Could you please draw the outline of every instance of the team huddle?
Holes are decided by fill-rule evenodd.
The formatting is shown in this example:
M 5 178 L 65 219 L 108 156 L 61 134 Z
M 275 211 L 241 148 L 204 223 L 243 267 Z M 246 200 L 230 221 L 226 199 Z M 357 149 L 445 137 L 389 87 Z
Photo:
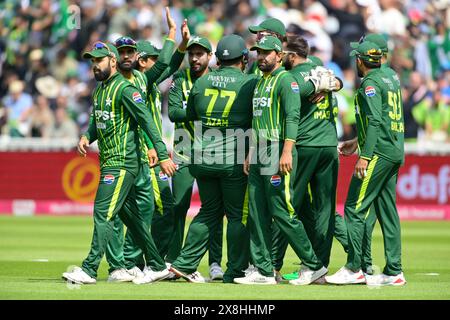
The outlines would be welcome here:
M 355 139 L 338 143 L 336 130 L 337 100 L 332 93 L 342 89 L 342 81 L 316 57 L 310 56 L 308 42 L 300 36 L 287 36 L 283 22 L 272 18 L 248 29 L 257 36 L 257 43 L 249 49 L 257 53 L 257 62 L 247 68 L 249 51 L 243 38 L 234 34 L 225 36 L 219 41 L 215 53 L 206 37 L 191 36 L 185 20 L 181 28 L 182 42 L 174 49 L 176 26 L 166 7 L 169 32 L 161 51 L 147 41 L 136 41 L 129 37 L 121 37 L 113 43 L 96 42 L 91 51 L 83 53 L 83 58 L 90 59 L 97 86 L 92 95 L 93 109 L 88 130 L 79 138 L 78 153 L 86 157 L 88 145 L 98 142 L 101 175 L 94 205 L 94 228 L 90 252 L 81 265 L 61 275 L 68 281 L 80 284 L 96 283 L 97 271 L 104 254 L 109 265 L 108 281 L 144 284 L 181 278 L 198 284 L 220 279 L 225 283 L 268 285 L 288 281 L 291 285 L 334 284 L 404 285 L 406 281 L 402 272 L 400 223 L 395 199 L 398 171 L 404 160 L 402 99 L 398 75 L 386 64 L 388 48 L 382 35 L 370 34 L 351 44 L 361 84 L 355 96 L 355 108 L 358 135 Z M 347 195 L 344 218 L 336 212 L 336 194 L 340 154 L 347 157 L 357 151 L 359 156 Z M 173 153 L 171 158 L 162 137 L 161 94 L 157 85 L 172 76 L 168 102 L 169 119 L 175 124 Z M 383 232 L 386 266 L 381 274 L 373 274 L 370 243 L 377 219 Z M 327 275 L 334 236 L 341 243 L 347 255 L 347 263 L 333 275 Z M 186 215 L 190 205 L 194 181 L 197 182 L 201 206 L 184 236 Z M 280 273 L 288 244 L 301 262 L 299 271 L 284 275 Z M 221 269 L 224 215 L 227 219 L 226 233 L 227 255 L 225 271 Z M 200 274 L 197 269 L 207 250 L 209 259 L 209 280 Z M 190 68 L 179 71 L 186 51 Z M 219 68 L 209 68 L 214 53 Z

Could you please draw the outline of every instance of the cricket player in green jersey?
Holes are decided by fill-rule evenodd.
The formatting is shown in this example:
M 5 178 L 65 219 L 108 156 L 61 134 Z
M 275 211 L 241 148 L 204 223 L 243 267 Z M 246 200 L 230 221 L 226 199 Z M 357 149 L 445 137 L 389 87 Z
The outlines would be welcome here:
M 225 212 L 227 219 L 227 268 L 223 277 L 223 282 L 232 283 L 235 278 L 243 276 L 249 261 L 249 235 L 246 227 L 248 210 L 247 201 L 247 177 L 242 170 L 246 154 L 245 139 L 251 127 L 252 112 L 251 108 L 252 94 L 257 80 L 256 76 L 243 73 L 248 55 L 244 40 L 239 36 L 233 34 L 224 37 L 219 41 L 216 53 L 219 69 L 210 72 L 196 81 L 189 95 L 186 111 L 186 121 L 200 120 L 202 128 L 196 128 L 189 169 L 197 181 L 201 202 L 201 209 L 191 222 L 185 243 L 178 258 L 172 264 L 171 271 L 190 282 L 206 282 L 197 269 L 199 264 L 208 247 L 211 232 L 215 232 L 222 221 Z
M 130 81 L 136 84 L 146 98 L 146 103 L 151 112 L 150 90 L 161 77 L 170 69 L 177 70 L 185 54 L 178 52 L 172 56 L 173 49 L 173 42 L 175 37 L 176 26 L 167 9 L 167 18 L 169 30 L 169 35 L 166 41 L 161 52 L 161 56 L 156 63 L 142 72 L 134 69 L 138 62 L 138 44 L 132 39 L 128 37 L 122 37 L 116 40 L 116 46 L 119 52 L 121 59 L 119 64 L 121 73 Z M 152 154 L 153 148 L 147 139 L 140 138 L 147 142 L 147 146 L 142 144 L 144 148 L 141 160 L 142 164 L 141 177 L 136 182 L 137 197 L 139 202 L 139 207 L 145 214 L 146 220 L 150 228 L 152 222 L 153 213 L 154 207 L 154 192 L 152 184 L 156 179 L 152 176 L 150 166 L 155 166 L 157 162 L 157 156 Z M 142 251 L 140 250 L 135 241 L 132 233 L 127 230 L 124 249 L 125 262 L 129 273 L 145 281 L 144 275 L 141 270 L 144 263 Z M 153 234 L 152 228 L 152 237 L 160 254 L 159 256 L 160 262 L 164 263 L 163 256 Z M 187 41 L 185 38 L 180 45 L 179 49 L 184 47 Z M 183 33 L 187 27 L 183 26 L 181 29 Z M 158 129 L 160 125 L 155 122 Z M 170 64 L 168 62 L 171 56 Z
M 129 229 L 134 233 L 138 244 L 145 254 L 146 263 L 153 268 L 148 270 L 149 283 L 160 280 L 168 276 L 169 272 L 164 264 L 159 264 L 152 258 L 158 254 L 151 245 L 151 236 L 144 218 L 138 209 L 135 195 L 134 182 L 139 173 L 140 167 L 140 152 L 138 126 L 143 130 L 151 140 L 157 152 L 159 158 L 164 161 L 160 163 L 163 171 L 169 175 L 174 174 L 175 166 L 169 157 L 165 145 L 157 131 L 150 114 L 139 91 L 117 71 L 118 53 L 114 45 L 96 42 L 91 51 L 83 53 L 83 58 L 91 60 L 93 70 L 96 80 L 100 82 L 93 93 L 93 116 L 87 132 L 81 137 L 78 146 L 78 151 L 81 156 L 86 156 L 86 150 L 90 143 L 98 140 L 101 176 L 94 204 L 94 228 L 91 249 L 88 256 L 83 262 L 81 267 L 76 267 L 71 271 L 63 273 L 63 279 L 81 284 L 96 283 L 97 271 L 108 243 L 113 235 L 114 217 L 118 215 Z
M 304 226 L 316 254 L 324 266 L 328 267 L 333 239 L 336 207 L 336 191 L 339 163 L 337 149 L 338 142 L 335 119 L 339 110 L 333 108 L 333 101 L 332 92 L 328 91 L 324 99 L 319 103 L 310 102 L 309 98 L 315 91 L 313 84 L 308 82 L 310 88 L 300 91 L 301 99 L 300 118 L 296 140 L 297 161 L 294 179 L 294 187 L 293 206 Z M 317 66 L 308 59 L 309 47 L 307 42 L 304 38 L 297 36 L 291 36 L 285 46 L 284 66 L 293 76 L 298 84 L 303 87 L 312 72 Z M 274 241 L 273 250 L 274 269 L 277 271 L 281 269 L 284 255 L 288 245 L 286 241 Z
M 175 226 L 168 254 L 166 258 L 167 262 L 173 262 L 178 256 L 183 245 L 186 216 L 190 205 L 194 181 L 194 177 L 190 174 L 189 169 L 190 157 L 194 134 L 194 123 L 191 121 L 185 122 L 186 116 L 186 108 L 189 94 L 197 79 L 206 74 L 212 70 L 208 67 L 212 56 L 212 47 L 210 43 L 206 38 L 195 36 L 190 39 L 187 48 L 190 68 L 178 72 L 174 75 L 172 84 L 170 88 L 168 108 L 169 112 L 169 119 L 175 123 L 175 132 L 173 149 L 174 153 L 173 159 L 177 166 L 177 170 L 172 179 L 172 190 L 174 198 Z M 223 233 L 223 221 L 218 226 L 218 230 L 210 233 L 211 238 L 209 244 L 209 271 L 211 280 L 223 280 L 223 272 L 221 268 Z
M 155 200 L 155 212 L 152 223 L 152 233 L 156 244 L 161 255 L 166 259 L 174 229 L 174 201 L 170 185 L 169 178 L 160 171 L 158 167 L 150 168 Z M 162 135 L 162 116 L 161 112 L 162 100 L 162 95 L 158 87 L 159 84 L 171 76 L 177 71 L 183 60 L 190 35 L 186 19 L 182 27 L 183 40 L 171 59 L 177 63 L 176 65 L 169 67 L 153 85 L 149 87 L 148 101 L 150 110 L 155 122 L 161 135 Z M 157 60 L 161 52 L 148 41 L 138 41 L 138 47 L 139 63 L 137 66 L 138 70 L 142 71 L 149 70 Z
M 170 16 L 170 12 L 166 9 L 169 33 L 163 49 L 165 53 L 154 67 L 146 73 L 142 73 L 132 68 L 136 63 L 136 43 L 131 37 L 120 37 L 114 42 L 119 54 L 119 70 L 123 76 L 133 84 L 139 90 L 141 95 L 147 104 L 147 91 L 148 83 L 154 83 L 161 75 L 167 67 L 173 48 L 173 42 L 175 38 L 176 26 L 173 20 Z M 138 203 L 138 207 L 142 212 L 143 217 L 150 225 L 154 207 L 153 193 L 149 171 L 149 164 L 154 167 L 157 163 L 157 155 L 150 140 L 145 135 L 142 130 L 139 130 L 140 135 L 141 159 L 141 169 L 135 183 L 136 198 Z M 123 234 L 123 223 L 121 228 L 114 229 L 116 235 L 108 245 L 108 249 L 106 253 L 107 260 L 117 260 L 117 257 L 124 256 L 126 266 L 128 273 L 135 277 L 142 277 L 145 275 L 141 270 L 145 265 L 142 252 L 133 241 L 133 237 L 131 232 L 127 229 L 125 251 L 124 253 Z M 164 260 L 158 255 L 155 259 L 159 264 L 164 263 Z M 116 217 L 116 225 L 120 224 L 120 218 Z M 130 246 L 130 242 L 134 243 L 134 247 Z M 151 246 L 156 246 L 152 240 Z M 125 281 L 120 278 L 115 281 Z
M 274 36 L 265 36 L 259 40 L 251 50 L 257 50 L 258 62 L 258 67 L 265 74 L 259 80 L 255 88 L 253 98 L 253 118 L 252 123 L 253 135 L 253 144 L 249 156 L 244 166 L 244 170 L 249 176 L 248 194 L 249 198 L 249 216 L 248 221 L 250 233 L 252 261 L 257 269 L 241 278 L 234 279 L 234 283 L 247 284 L 259 284 L 263 285 L 276 284 L 271 256 L 272 246 L 272 219 L 277 224 L 287 238 L 294 251 L 303 263 L 299 278 L 289 283 L 297 285 L 306 285 L 326 274 L 327 270 L 316 256 L 313 250 L 302 223 L 298 218 L 292 205 L 293 187 L 293 180 L 290 176 L 295 176 L 296 154 L 294 147 L 297 135 L 300 109 L 300 97 L 298 84 L 290 73 L 280 66 L 283 54 L 281 41 Z
M 365 221 L 364 233 L 362 245 L 362 260 L 361 267 L 363 272 L 367 275 L 372 275 L 373 273 L 372 263 L 371 246 L 372 235 L 376 222 L 377 217 L 375 211 L 374 206 L 372 206 Z M 389 67 L 387 62 L 388 46 L 384 37 L 379 34 L 368 34 L 360 38 L 359 42 L 355 42 L 350 44 L 352 48 L 357 48 L 360 42 L 367 41 L 369 41 L 379 46 L 383 54 L 381 61 L 381 69 L 395 78 L 396 74 L 394 70 Z M 337 214 L 336 213 L 335 228 L 335 236 L 342 245 L 347 253 L 348 251 L 348 244 L 347 229 L 344 218 Z M 352 155 L 345 153 L 346 147 L 345 146 L 349 144 L 353 145 L 358 142 L 356 137 L 354 140 L 344 142 L 338 147 L 340 155 L 347 156 Z M 342 148 L 345 152 L 340 152 Z
M 341 152 L 350 154 L 359 148 L 359 158 L 355 167 L 355 172 L 350 184 L 346 202 L 344 214 L 348 231 L 349 250 L 346 265 L 333 275 L 325 278 L 328 283 L 339 284 L 363 283 L 381 285 L 391 285 L 400 286 L 406 283 L 402 270 L 401 259 L 401 237 L 400 222 L 396 206 L 396 186 L 399 168 L 404 161 L 404 129 L 402 100 L 400 83 L 398 77 L 384 72 L 381 68 L 382 51 L 375 43 L 364 41 L 349 54 L 355 56 L 359 76 L 363 78 L 361 85 L 355 97 L 355 109 L 357 124 L 358 139 L 340 146 Z M 383 234 L 386 264 L 382 274 L 365 277 L 362 271 L 362 254 L 361 250 L 364 232 L 365 221 L 373 204 Z
M 278 38 L 283 43 L 286 39 L 286 31 L 285 26 L 281 20 L 274 18 L 270 18 L 263 21 L 257 26 L 250 26 L 248 29 L 250 32 L 256 34 L 256 40 L 259 41 L 262 37 L 270 35 Z M 258 67 L 257 60 L 248 68 L 247 73 L 251 74 L 255 74 L 262 77 L 263 73 Z

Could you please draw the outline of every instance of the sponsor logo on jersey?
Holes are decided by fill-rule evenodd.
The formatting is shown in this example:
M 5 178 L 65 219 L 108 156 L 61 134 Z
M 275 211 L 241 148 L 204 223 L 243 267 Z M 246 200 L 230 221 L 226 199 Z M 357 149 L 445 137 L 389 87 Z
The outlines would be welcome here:
M 134 92 L 132 96 L 133 100 L 138 103 L 142 103 L 143 101 L 143 100 L 139 92 Z
M 162 172 L 160 172 L 159 175 L 159 177 L 161 181 L 168 181 L 168 176 Z
M 369 86 L 365 88 L 365 92 L 366 96 L 371 97 L 375 96 L 376 92 L 375 88 L 371 86 Z
M 103 181 L 104 183 L 109 185 L 113 183 L 115 179 L 116 178 L 112 175 L 108 174 L 109 175 L 105 175 L 103 179 Z
M 297 83 L 296 82 L 292 82 L 291 84 L 291 88 L 293 92 L 298 93 L 299 93 L 299 87 Z
M 281 183 L 281 177 L 278 175 L 273 175 L 270 180 L 270 183 L 274 186 L 276 187 L 280 185 Z

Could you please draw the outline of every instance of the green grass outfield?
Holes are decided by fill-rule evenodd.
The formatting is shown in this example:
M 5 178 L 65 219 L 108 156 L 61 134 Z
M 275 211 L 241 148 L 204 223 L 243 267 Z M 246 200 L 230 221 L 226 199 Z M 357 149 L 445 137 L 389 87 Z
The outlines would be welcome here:
M 301 287 L 285 284 L 270 286 L 249 286 L 217 283 L 193 284 L 180 280 L 173 282 L 165 281 L 154 284 L 137 286 L 131 283 L 119 284 L 107 284 L 107 265 L 104 259 L 100 267 L 97 285 L 71 286 L 61 280 L 61 274 L 71 265 L 79 265 L 88 253 L 93 225 L 91 217 L 20 217 L 0 216 L 0 299 L 162 299 L 166 300 L 173 299 L 187 300 L 204 299 L 227 300 L 250 299 L 263 300 L 280 299 L 284 300 L 327 299 L 450 299 L 450 222 L 402 222 L 403 256 L 404 271 L 408 284 L 403 287 L 370 288 L 364 285 L 348 286 L 314 285 Z M 384 265 L 383 251 L 381 231 L 377 225 L 374 234 L 373 247 L 374 263 L 380 266 Z M 333 273 L 343 265 L 346 257 L 339 243 L 334 243 L 329 271 Z M 297 267 L 294 253 L 289 249 L 285 261 L 283 273 L 294 271 Z M 207 276 L 207 259 L 206 255 L 198 270 Z

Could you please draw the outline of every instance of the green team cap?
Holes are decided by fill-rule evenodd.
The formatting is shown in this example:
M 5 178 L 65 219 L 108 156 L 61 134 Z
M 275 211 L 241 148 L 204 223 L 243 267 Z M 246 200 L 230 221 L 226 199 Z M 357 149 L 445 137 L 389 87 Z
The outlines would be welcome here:
M 362 37 L 361 38 L 359 42 L 350 42 L 352 43 L 350 44 L 353 49 L 357 48 L 358 44 L 364 41 L 368 41 L 373 43 L 377 45 L 381 49 L 383 53 L 388 53 L 388 45 L 386 40 L 384 36 L 380 34 L 379 34 L 371 33 L 373 34 L 369 34 Z
M 131 38 L 127 36 L 124 36 L 119 38 L 115 41 L 115 45 L 117 49 L 124 47 L 130 47 L 135 49 L 137 48 L 136 43 L 136 41 Z
M 137 57 L 138 59 L 141 58 L 148 56 L 159 56 L 161 50 L 152 45 L 151 42 L 144 40 L 139 40 L 136 45 L 138 54 Z
M 319 57 L 310 55 L 309 57 L 308 55 L 308 59 L 317 66 L 323 66 L 323 62 Z
M 244 55 L 248 55 L 248 50 L 245 43 L 244 39 L 242 37 L 235 34 L 231 34 L 224 37 L 219 41 L 215 55 L 220 60 L 231 60 L 240 57 Z
M 282 45 L 281 41 L 277 38 L 273 36 L 265 36 L 259 40 L 250 50 L 254 51 L 255 50 L 259 48 L 260 49 L 270 51 L 274 50 L 277 52 L 281 52 L 282 50 Z
M 212 48 L 211 44 L 208 39 L 198 36 L 194 36 L 193 38 L 192 36 L 187 45 L 187 49 L 189 49 L 190 46 L 194 45 L 198 45 L 204 48 L 209 52 L 212 52 Z
M 251 26 L 248 28 L 250 32 L 255 33 L 268 30 L 269 31 L 275 32 L 283 36 L 283 37 L 286 36 L 286 29 L 283 23 L 279 20 L 275 18 L 269 18 L 260 23 L 258 26 Z
M 382 55 L 382 52 L 378 45 L 372 42 L 366 41 L 363 42 L 358 44 L 357 48 L 356 48 L 350 52 L 350 56 L 356 56 L 366 61 L 374 63 L 380 63 Z
M 116 59 L 120 58 L 117 50 L 115 46 L 109 43 L 106 44 L 106 43 L 99 41 L 95 43 L 94 44 L 91 51 L 84 52 L 82 57 L 85 59 L 98 58 L 104 57 L 106 56 L 115 57 Z

